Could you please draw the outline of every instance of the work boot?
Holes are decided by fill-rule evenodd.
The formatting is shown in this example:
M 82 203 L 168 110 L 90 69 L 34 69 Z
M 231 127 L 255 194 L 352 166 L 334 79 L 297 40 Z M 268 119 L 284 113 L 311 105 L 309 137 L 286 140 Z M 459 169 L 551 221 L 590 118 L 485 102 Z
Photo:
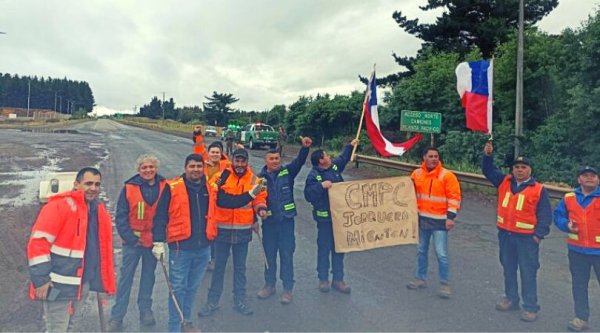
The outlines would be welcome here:
M 442 283 L 438 291 L 438 296 L 443 299 L 449 299 L 451 295 L 451 289 L 448 283 Z
M 518 310 L 519 308 L 518 304 L 516 305 L 509 299 L 506 297 L 502 297 L 496 304 L 495 306 L 496 310 L 501 311 L 509 311 Z
M 520 315 L 520 319 L 521 321 L 530 322 L 534 322 L 537 318 L 537 313 L 535 312 L 530 312 L 525 310 L 523 311 L 522 311 Z
M 234 308 L 239 312 L 244 315 L 252 315 L 253 313 L 253 311 L 250 305 L 244 301 L 241 300 L 236 302 Z
M 118 320 L 114 320 L 112 319 L 108 321 L 107 331 L 110 332 L 121 332 L 123 328 L 123 322 Z
M 419 279 L 415 279 L 407 284 L 406 287 L 407 288 L 413 290 L 427 288 L 427 284 L 426 281 Z
M 216 304 L 212 304 L 214 303 L 207 302 L 201 307 L 198 313 L 198 316 L 203 317 L 207 317 L 209 316 L 219 308 L 220 307 Z
M 145 311 L 140 314 L 140 322 L 142 325 L 143 326 L 152 326 L 156 324 L 155 318 L 153 316 L 153 312 L 150 310 L 146 311 Z
M 330 291 L 330 284 L 328 280 L 320 280 L 319 282 L 319 286 L 318 288 L 320 292 L 324 292 L 325 293 Z
M 214 271 L 215 267 L 215 263 L 214 259 L 211 259 L 208 264 L 206 270 L 207 272 L 211 272 Z
M 332 285 L 333 289 L 345 294 L 349 294 L 351 293 L 351 289 L 349 285 L 348 285 L 343 281 L 332 281 Z
M 257 297 L 260 299 L 266 299 L 276 293 L 276 289 L 273 287 L 272 287 L 265 285 L 264 287 L 260 289 L 257 293 Z
M 575 318 L 568 322 L 568 330 L 577 332 L 585 330 L 590 328 L 588 322 L 581 319 L 577 317 L 575 317 Z
M 284 290 L 280 297 L 280 303 L 285 305 L 291 303 L 293 298 L 291 290 Z

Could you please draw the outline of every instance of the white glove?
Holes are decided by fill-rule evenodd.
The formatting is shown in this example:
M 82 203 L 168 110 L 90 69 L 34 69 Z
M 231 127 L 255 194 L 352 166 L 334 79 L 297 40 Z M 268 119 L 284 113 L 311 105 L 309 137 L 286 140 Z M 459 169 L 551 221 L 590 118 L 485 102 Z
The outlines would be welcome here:
M 152 253 L 155 257 L 158 261 L 159 260 L 163 257 L 164 257 L 165 251 L 165 244 L 162 242 L 154 242 L 153 244 Z

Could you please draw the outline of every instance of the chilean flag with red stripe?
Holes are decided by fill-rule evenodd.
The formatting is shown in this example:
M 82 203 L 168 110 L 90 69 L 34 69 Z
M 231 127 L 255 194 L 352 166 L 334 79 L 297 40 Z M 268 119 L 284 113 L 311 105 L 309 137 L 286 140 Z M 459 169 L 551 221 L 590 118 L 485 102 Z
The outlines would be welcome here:
M 457 83 L 457 90 L 466 113 L 467 128 L 477 132 L 491 133 L 492 129 L 493 75 L 493 61 L 479 60 L 481 61 L 465 62 L 459 64 L 456 69 Z
M 398 156 L 402 155 L 416 144 L 422 138 L 422 134 L 417 134 L 412 138 L 404 142 L 398 143 L 393 143 L 387 140 L 381 133 L 377 107 L 376 85 L 375 72 L 373 72 L 370 78 L 363 106 L 363 110 L 365 117 L 367 133 L 375 149 L 380 155 L 385 157 Z

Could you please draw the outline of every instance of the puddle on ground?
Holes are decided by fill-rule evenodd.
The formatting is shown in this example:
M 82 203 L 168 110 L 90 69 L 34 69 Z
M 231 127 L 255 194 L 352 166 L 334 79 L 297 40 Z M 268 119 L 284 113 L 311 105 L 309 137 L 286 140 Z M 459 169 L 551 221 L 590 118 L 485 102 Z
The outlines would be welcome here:
M 27 128 L 25 129 L 18 129 L 22 132 L 44 133 L 68 134 L 79 134 L 80 132 L 76 130 L 70 129 L 60 129 L 40 128 Z

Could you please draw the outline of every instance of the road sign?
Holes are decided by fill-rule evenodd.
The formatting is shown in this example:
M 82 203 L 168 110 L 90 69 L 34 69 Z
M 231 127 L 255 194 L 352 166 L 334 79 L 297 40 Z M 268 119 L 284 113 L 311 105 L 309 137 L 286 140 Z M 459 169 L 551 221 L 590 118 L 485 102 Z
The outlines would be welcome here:
M 413 132 L 426 133 L 441 133 L 441 120 L 442 118 L 441 113 L 433 112 L 427 112 L 415 111 L 403 110 L 401 113 L 401 131 Z

